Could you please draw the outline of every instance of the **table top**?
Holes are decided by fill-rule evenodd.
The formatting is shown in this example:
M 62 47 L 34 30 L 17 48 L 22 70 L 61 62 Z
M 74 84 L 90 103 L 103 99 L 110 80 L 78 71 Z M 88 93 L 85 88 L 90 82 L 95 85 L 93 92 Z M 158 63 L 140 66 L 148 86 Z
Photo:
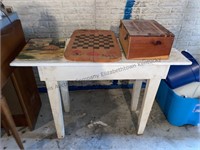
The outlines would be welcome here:
M 172 49 L 170 54 L 169 59 L 163 60 L 156 59 L 150 60 L 127 60 L 125 57 L 123 51 L 122 54 L 122 58 L 120 61 L 116 62 L 103 62 L 99 63 L 95 62 L 88 62 L 70 61 L 64 58 L 64 52 L 65 48 L 69 42 L 70 39 L 58 39 L 60 40 L 52 39 L 31 39 L 16 58 L 10 64 L 10 66 L 37 66 L 35 67 L 44 66 L 57 66 L 61 67 L 68 66 L 118 66 L 136 64 L 140 63 L 144 63 L 147 65 L 189 65 L 192 63 L 188 59 L 183 56 L 177 49 L 173 48 Z

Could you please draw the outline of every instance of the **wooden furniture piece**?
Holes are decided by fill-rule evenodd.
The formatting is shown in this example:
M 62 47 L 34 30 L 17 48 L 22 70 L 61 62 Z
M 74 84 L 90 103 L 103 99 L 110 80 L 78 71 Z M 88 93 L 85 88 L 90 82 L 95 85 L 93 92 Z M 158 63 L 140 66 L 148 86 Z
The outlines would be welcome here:
M 1 120 L 7 125 L 9 130 L 7 131 L 8 133 L 10 129 L 11 130 L 12 134 L 14 137 L 20 149 L 24 149 L 21 139 L 16 128 L 14 121 L 12 117 L 12 115 L 6 101 L 5 97 L 1 95 L 0 105 L 1 113 Z
M 121 20 L 120 27 L 119 38 L 125 53 L 127 59 L 151 59 L 155 58 L 162 59 L 167 59 L 169 56 L 174 39 L 174 34 L 169 31 L 161 25 L 155 21 L 153 20 Z
M 176 49 L 172 49 L 170 56 L 168 60 L 161 60 L 157 59 L 153 60 L 127 60 L 122 54 L 122 59 L 118 62 L 105 62 L 101 63 L 89 62 L 78 62 L 66 60 L 63 55 L 60 55 L 61 51 L 58 50 L 56 55 L 54 51 L 51 55 L 51 49 L 48 54 L 49 58 L 43 59 L 40 54 L 41 50 L 28 51 L 27 48 L 29 46 L 29 42 L 25 49 L 19 55 L 10 65 L 13 66 L 23 67 L 26 66 L 34 66 L 38 68 L 40 79 L 41 80 L 46 82 L 47 89 L 56 129 L 58 138 L 64 138 L 65 134 L 65 130 L 64 126 L 62 106 L 61 98 L 62 98 L 64 106 L 65 111 L 69 111 L 69 106 L 70 102 L 69 98 L 68 85 L 67 81 L 94 80 L 130 80 L 137 79 L 135 83 L 135 87 L 133 90 L 131 104 L 131 110 L 133 111 L 139 110 L 138 116 L 138 121 L 137 134 L 143 134 L 154 100 L 159 84 L 161 79 L 165 79 L 167 75 L 170 65 L 189 65 L 192 63 L 179 53 Z M 138 110 L 137 105 L 142 82 L 143 78 L 147 80 L 147 83 L 143 99 L 141 108 Z M 26 55 L 26 58 L 20 57 Z M 69 38 L 66 43 L 66 45 L 69 41 Z M 64 51 L 61 53 L 64 54 Z
M 69 60 L 76 61 L 81 61 L 100 62 L 110 62 L 119 61 L 121 58 L 121 53 L 119 45 L 115 36 L 114 32 L 109 30 L 77 30 L 75 31 L 74 31 L 71 37 L 71 39 L 68 45 L 64 54 L 65 58 Z
M 20 20 L 15 20 L 15 21 L 11 23 L 5 27 L 1 30 L 1 87 L 2 92 L 6 98 L 8 105 L 11 107 L 9 108 L 13 108 L 12 104 L 14 104 L 23 112 L 21 114 L 21 112 L 17 114 L 12 114 L 15 122 L 17 126 L 27 126 L 31 129 L 33 129 L 36 122 L 37 118 L 41 105 L 41 103 L 34 76 L 33 72 L 31 67 L 25 67 L 21 68 L 15 67 L 10 67 L 9 65 L 12 60 L 17 56 L 22 49 L 26 43 Z M 9 95 L 9 100 L 6 96 L 6 93 L 4 93 L 4 89 L 7 85 L 2 83 L 3 81 L 7 81 L 5 82 L 6 84 L 8 80 L 11 80 L 14 87 L 14 90 L 17 96 L 15 98 L 13 95 Z M 12 112 L 14 111 L 11 109 L 11 113 Z M 18 105 L 16 105 L 17 102 Z

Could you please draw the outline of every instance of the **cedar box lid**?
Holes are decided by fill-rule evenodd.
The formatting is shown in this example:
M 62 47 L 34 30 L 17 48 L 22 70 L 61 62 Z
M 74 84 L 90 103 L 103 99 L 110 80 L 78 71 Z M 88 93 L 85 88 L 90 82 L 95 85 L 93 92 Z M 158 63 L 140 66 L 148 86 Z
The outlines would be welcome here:
M 152 36 L 161 37 L 174 37 L 174 34 L 168 30 L 164 27 L 154 20 L 122 20 L 121 22 L 125 27 L 130 36 L 147 36 L 154 37 Z

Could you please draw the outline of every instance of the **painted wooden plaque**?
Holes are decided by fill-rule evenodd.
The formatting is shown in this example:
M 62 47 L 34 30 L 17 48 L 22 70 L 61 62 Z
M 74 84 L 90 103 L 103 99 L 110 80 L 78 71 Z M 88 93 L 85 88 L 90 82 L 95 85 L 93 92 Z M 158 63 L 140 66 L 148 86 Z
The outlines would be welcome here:
M 58 60 L 63 58 L 63 54 L 65 46 L 66 41 L 63 39 L 33 39 L 29 40 L 25 47 L 23 49 L 18 56 L 17 59 L 21 59 L 36 60 Z

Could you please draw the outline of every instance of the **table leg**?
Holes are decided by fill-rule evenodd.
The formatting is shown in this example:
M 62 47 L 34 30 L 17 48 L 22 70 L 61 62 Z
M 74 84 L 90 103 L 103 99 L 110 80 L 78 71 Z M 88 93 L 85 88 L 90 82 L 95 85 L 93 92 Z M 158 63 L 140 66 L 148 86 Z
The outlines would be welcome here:
M 139 99 L 140 95 L 141 88 L 142 84 L 142 80 L 135 80 L 134 85 L 132 92 L 131 107 L 131 111 L 136 111 L 137 109 Z
M 64 123 L 63 119 L 63 115 L 61 101 L 60 91 L 59 89 L 58 82 L 56 81 L 46 81 L 47 90 L 48 94 L 51 107 L 53 116 L 56 129 L 58 138 L 64 138 L 65 134 Z
M 62 100 L 64 108 L 65 113 L 66 112 L 69 112 L 70 110 L 70 101 L 69 94 L 68 85 L 68 81 L 60 81 L 59 84 L 60 89 L 61 93 Z
M 154 101 L 155 97 L 156 94 L 160 83 L 160 79 L 151 79 L 147 81 L 147 83 L 144 95 L 142 104 L 141 108 L 139 112 L 138 121 L 138 129 L 137 134 L 143 134 L 144 130 L 146 126 L 147 121 L 149 117 L 150 112 Z

